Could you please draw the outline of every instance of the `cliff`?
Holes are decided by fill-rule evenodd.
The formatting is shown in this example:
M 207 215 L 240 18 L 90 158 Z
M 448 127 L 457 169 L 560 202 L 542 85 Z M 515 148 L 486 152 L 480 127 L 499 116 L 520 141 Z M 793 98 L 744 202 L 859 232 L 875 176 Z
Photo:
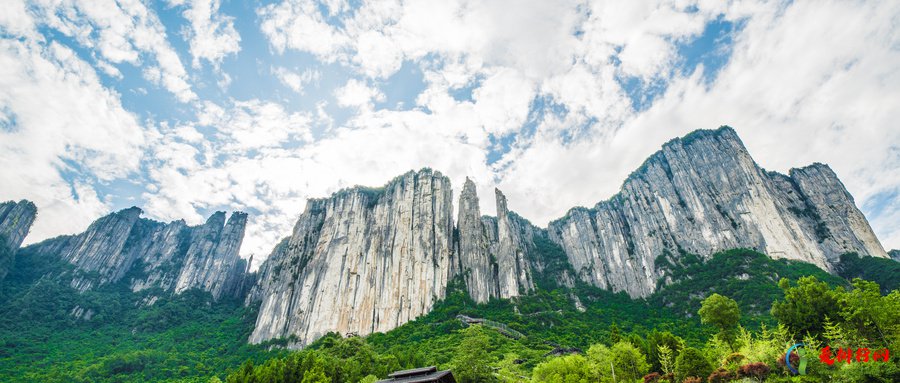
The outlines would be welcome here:
M 134 292 L 156 287 L 167 293 L 179 293 L 192 287 L 210 292 L 214 298 L 228 297 L 241 298 L 244 294 L 244 280 L 247 276 L 247 263 L 239 257 L 239 249 L 243 238 L 247 217 L 245 213 L 236 212 L 226 221 L 225 212 L 216 212 L 201 226 L 187 226 L 183 220 L 165 223 L 140 218 L 142 211 L 135 206 L 103 217 L 91 224 L 85 232 L 76 235 L 58 237 L 30 246 L 30 250 L 45 256 L 58 256 L 74 266 L 70 285 L 82 292 L 102 285 L 124 281 Z
M 260 288 L 250 296 L 261 299 L 258 320 L 249 341 L 256 343 L 269 339 L 293 335 L 297 337 L 296 347 L 305 345 L 330 331 L 363 335 L 378 331 L 387 331 L 428 312 L 436 301 L 444 297 L 447 284 L 451 276 L 453 227 L 450 182 L 438 172 L 424 170 L 417 173 L 410 172 L 394 180 L 381 189 L 354 188 L 340 192 L 328 199 L 311 200 L 295 226 L 291 237 L 277 247 L 260 271 Z
M 4 279 L 8 272 L 14 266 L 14 257 L 16 252 L 27 235 L 37 215 L 37 207 L 31 202 L 26 200 L 22 200 L 18 202 L 11 201 L 0 203 L 0 282 Z
M 758 167 L 732 128 L 724 127 L 714 131 L 701 130 L 667 143 L 626 180 L 618 194 L 590 209 L 574 208 L 564 217 L 550 223 L 549 230 L 552 240 L 564 248 L 571 264 L 581 280 L 599 287 L 627 293 L 632 296 L 646 296 L 655 291 L 659 279 L 665 276 L 665 269 L 657 261 L 676 262 L 680 252 L 708 255 L 718 251 L 734 248 L 751 248 L 775 258 L 785 258 L 809 262 L 831 271 L 842 253 L 850 252 L 879 257 L 887 256 L 861 212 L 857 209 L 852 198 L 830 168 L 822 163 L 791 170 L 789 175 L 768 172 Z

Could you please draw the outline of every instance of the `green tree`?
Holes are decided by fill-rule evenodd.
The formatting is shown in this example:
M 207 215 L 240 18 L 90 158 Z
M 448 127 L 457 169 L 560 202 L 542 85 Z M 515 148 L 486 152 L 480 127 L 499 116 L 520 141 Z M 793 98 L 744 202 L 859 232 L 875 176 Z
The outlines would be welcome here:
M 709 362 L 701 351 L 695 348 L 689 347 L 684 349 L 676 359 L 675 366 L 675 375 L 677 380 L 681 381 L 688 377 L 699 377 L 703 379 L 710 375 L 713 370 L 713 365 Z
M 577 354 L 558 357 L 554 357 L 537 365 L 533 372 L 532 381 L 536 383 L 586 383 L 593 382 L 592 375 L 587 360 L 582 356 Z
M 379 379 L 374 375 L 368 375 L 361 379 L 360 379 L 358 383 L 374 383 Z
M 663 368 L 661 351 L 664 346 L 667 350 L 667 355 L 670 369 L 673 366 L 675 358 L 684 346 L 683 339 L 667 331 L 662 331 L 652 330 L 647 337 L 647 343 L 648 351 L 647 360 L 652 371 L 671 372 Z
M 623 381 L 632 381 L 636 380 L 644 375 L 648 372 L 649 367 L 645 357 L 638 348 L 629 342 L 622 341 L 613 345 L 610 349 L 612 355 L 616 378 Z
M 734 351 L 734 343 L 737 333 L 737 329 L 740 319 L 740 310 L 736 301 L 727 297 L 717 294 L 713 294 L 704 299 L 698 312 L 701 318 L 702 323 L 706 324 L 710 324 L 718 328 L 719 332 L 717 336 L 729 345 L 732 351 Z
M 784 291 L 784 300 L 773 302 L 771 313 L 776 319 L 795 335 L 802 336 L 807 333 L 818 336 L 822 334 L 825 328 L 825 320 L 830 317 L 834 317 L 841 313 L 840 297 L 843 292 L 841 288 L 833 290 L 824 282 L 820 282 L 817 278 L 811 276 L 798 278 L 797 286 L 791 286 L 788 279 L 780 279 L 779 286 Z
M 463 339 L 457 347 L 453 362 L 454 370 L 454 374 L 458 382 L 462 383 L 475 382 L 492 382 L 496 380 L 492 373 L 490 366 L 490 362 L 491 356 L 489 352 L 490 338 L 485 329 L 479 325 L 473 325 L 461 331 L 463 335 Z

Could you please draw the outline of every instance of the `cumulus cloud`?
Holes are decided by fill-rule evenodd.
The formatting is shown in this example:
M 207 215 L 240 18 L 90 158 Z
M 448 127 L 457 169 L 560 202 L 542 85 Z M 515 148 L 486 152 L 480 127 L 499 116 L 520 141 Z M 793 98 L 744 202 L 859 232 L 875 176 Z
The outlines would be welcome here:
M 91 65 L 78 58 L 72 50 L 56 43 L 45 46 L 37 43 L 0 39 L 0 113 L 3 123 L 0 133 L 0 179 L 8 180 L 0 185 L 0 194 L 5 199 L 25 198 L 35 202 L 41 212 L 26 242 L 31 242 L 51 236 L 85 229 L 90 222 L 108 211 L 108 205 L 99 198 L 92 184 L 128 176 L 139 168 L 145 135 L 141 125 L 131 113 L 123 109 L 117 93 L 104 89 Z
M 199 67 L 201 60 L 205 60 L 217 66 L 226 55 L 239 53 L 241 37 L 233 25 L 233 18 L 219 13 L 220 0 L 191 0 L 186 2 L 182 0 L 169 0 L 170 5 L 175 6 L 187 5 L 182 15 L 190 22 L 191 27 L 186 36 L 189 42 L 194 67 Z
M 362 109 L 371 109 L 375 101 L 383 101 L 385 96 L 380 90 L 369 86 L 362 81 L 355 79 L 350 79 L 344 86 L 335 90 L 334 95 L 337 101 L 338 105 L 348 107 L 354 107 Z
M 200 223 L 211 209 L 246 210 L 252 214 L 242 254 L 256 254 L 257 263 L 291 227 L 308 197 L 321 197 L 354 184 L 379 185 L 403 172 L 427 166 L 446 173 L 457 186 L 469 175 L 478 185 L 484 214 L 494 214 L 491 189 L 497 185 L 508 195 L 510 207 L 540 226 L 576 205 L 590 206 L 615 194 L 626 176 L 667 140 L 698 128 L 735 127 L 760 165 L 779 172 L 816 161 L 830 163 L 864 210 L 886 247 L 900 247 L 900 132 L 896 128 L 900 90 L 896 2 L 644 1 L 614 2 L 425 0 L 386 2 L 284 0 L 261 6 L 253 16 L 259 31 L 238 31 L 233 19 L 221 14 L 219 1 L 169 3 L 184 9 L 194 70 L 202 61 L 215 65 L 221 88 L 236 92 L 214 100 L 196 95 L 158 17 L 140 3 L 57 2 L 52 5 L 13 3 L 0 19 L 4 42 L 4 98 L 0 115 L 1 145 L 28 139 L 32 131 L 52 132 L 38 122 L 38 95 L 67 99 L 53 116 L 66 121 L 81 121 L 101 133 L 77 131 L 56 136 L 64 143 L 22 152 L 4 151 L 3 176 L 26 176 L 23 186 L 6 186 L 1 191 L 16 198 L 42 193 L 44 201 L 59 200 L 95 216 L 108 206 L 97 186 L 140 168 L 147 187 L 140 197 L 151 217 Z M 129 80 L 124 64 L 136 65 L 147 80 L 161 85 L 187 103 L 170 116 L 154 115 L 143 125 L 121 107 L 118 94 L 99 85 L 96 72 Z M 712 23 L 733 23 L 720 68 L 697 57 L 686 57 L 683 48 L 701 37 Z M 232 72 L 217 69 L 224 58 L 237 52 L 261 33 L 270 56 L 252 57 Z M 61 43 L 50 43 L 38 27 L 52 28 L 94 53 L 95 63 L 83 62 Z M 294 93 L 279 94 L 252 82 L 261 78 L 285 85 Z M 42 210 L 42 217 L 62 217 L 69 210 Z M 69 180 L 73 168 L 92 177 Z M 90 100 L 93 109 L 65 108 Z M 635 97 L 647 104 L 635 107 Z
M 321 76 L 319 71 L 308 68 L 299 73 L 283 67 L 272 67 L 272 73 L 282 84 L 299 94 L 304 94 L 306 86 L 312 83 L 318 82 Z
M 127 63 L 137 66 L 150 67 L 144 73 L 148 75 L 148 80 L 166 89 L 183 102 L 193 101 L 197 98 L 188 81 L 188 76 L 177 54 L 167 40 L 165 29 L 156 15 L 141 2 L 137 1 L 122 2 L 85 0 L 67 0 L 52 2 L 41 2 L 30 4 L 30 11 L 37 16 L 33 22 L 53 29 L 64 35 L 74 39 L 82 46 L 95 51 L 104 59 L 113 64 Z M 153 60 L 154 64 L 148 65 L 147 60 Z

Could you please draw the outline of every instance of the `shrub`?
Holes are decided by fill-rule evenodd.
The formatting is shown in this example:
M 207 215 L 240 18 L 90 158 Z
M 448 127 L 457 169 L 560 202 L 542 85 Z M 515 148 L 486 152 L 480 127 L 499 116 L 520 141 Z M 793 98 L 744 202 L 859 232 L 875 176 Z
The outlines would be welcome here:
M 693 377 L 688 377 L 683 380 L 682 383 L 701 383 L 704 381 L 700 378 L 691 376 Z
M 769 374 L 771 370 L 767 364 L 760 362 L 752 363 L 741 366 L 738 370 L 738 375 L 741 377 L 747 377 L 754 378 L 760 381 L 764 380 Z
M 643 377 L 643 382 L 646 383 L 657 383 L 660 379 L 661 378 L 660 374 L 656 372 L 651 372 L 653 373 L 648 374 Z
M 686 380 L 687 377 L 708 376 L 712 373 L 713 367 L 700 350 L 690 347 L 683 350 L 676 360 L 675 372 L 676 378 Z
M 709 375 L 707 379 L 709 383 L 726 383 L 731 381 L 737 378 L 736 374 L 732 372 L 725 369 L 719 368 Z

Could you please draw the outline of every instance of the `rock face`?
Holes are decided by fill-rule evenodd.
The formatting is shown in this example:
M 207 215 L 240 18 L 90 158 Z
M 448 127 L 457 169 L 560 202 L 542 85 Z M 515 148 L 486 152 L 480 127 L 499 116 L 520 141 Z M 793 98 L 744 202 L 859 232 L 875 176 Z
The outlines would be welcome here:
M 295 227 L 292 236 L 278 245 L 260 271 L 260 285 L 249 297 L 262 300 L 255 329 L 249 339 L 254 343 L 274 338 L 296 336 L 295 347 L 305 345 L 330 331 L 364 334 L 392 329 L 429 311 L 435 302 L 444 297 L 446 287 L 451 276 L 453 226 L 450 181 L 438 172 L 424 170 L 417 173 L 410 172 L 394 180 L 381 189 L 354 188 L 342 191 L 328 199 L 310 200 Z
M 479 202 L 475 189 L 475 184 L 467 178 L 460 196 L 457 229 L 457 251 L 459 263 L 459 271 L 463 274 L 469 294 L 476 302 L 483 303 L 492 298 L 511 298 L 533 290 L 535 286 L 532 277 L 532 264 L 527 256 L 533 245 L 534 232 L 542 233 L 540 229 L 535 227 L 508 210 L 505 197 L 500 190 L 495 190 L 498 217 L 480 216 Z
M 900 250 L 894 249 L 896 250 L 891 250 L 889 253 L 890 258 L 891 258 L 896 261 L 900 262 Z
M 0 203 L 0 282 L 4 279 L 14 262 L 14 256 L 27 234 L 36 217 L 37 211 L 36 206 L 31 202 L 26 200 L 22 200 L 18 202 L 11 201 Z
M 46 255 L 57 255 L 75 266 L 70 285 L 82 292 L 106 284 L 119 282 L 125 279 L 133 291 L 156 288 L 167 293 L 178 293 L 191 288 L 198 288 L 210 292 L 214 298 L 229 297 L 239 298 L 244 294 L 247 263 L 239 257 L 238 251 L 243 238 L 247 215 L 239 212 L 233 213 L 226 223 L 225 212 L 218 212 L 212 215 L 205 224 L 192 227 L 179 220 L 167 224 L 140 218 L 142 212 L 139 208 L 133 207 L 103 217 L 92 223 L 85 232 L 77 235 L 57 237 L 31 246 L 30 250 Z
M 767 172 L 756 165 L 732 128 L 724 127 L 714 131 L 702 130 L 669 142 L 627 179 L 618 194 L 590 209 L 574 208 L 564 217 L 550 223 L 548 230 L 553 241 L 561 245 L 580 279 L 595 286 L 625 292 L 634 297 L 647 296 L 657 288 L 657 280 L 665 273 L 657 265 L 658 256 L 677 262 L 677 254 L 682 251 L 703 255 L 733 248 L 752 248 L 774 257 L 806 261 L 831 271 L 842 253 L 854 251 L 860 254 L 881 257 L 887 256 L 861 212 L 856 207 L 852 198 L 828 166 L 819 164 L 791 170 L 789 175 Z
M 295 337 L 290 347 L 302 347 L 330 331 L 363 335 L 390 330 L 428 312 L 436 301 L 444 297 L 449 281 L 458 275 L 462 277 L 471 296 L 480 303 L 495 298 L 513 298 L 535 289 L 534 273 L 557 265 L 540 257 L 535 240 L 552 245 L 546 233 L 507 209 L 506 199 L 499 190 L 495 191 L 498 217 L 481 216 L 474 182 L 467 180 L 461 193 L 457 227 L 453 225 L 450 180 L 439 173 L 426 169 L 399 177 L 380 189 L 355 188 L 342 191 L 327 199 L 309 200 L 290 237 L 278 244 L 259 271 L 257 284 L 248 295 L 246 303 L 261 302 L 255 330 L 249 339 L 253 344 L 276 338 Z M 570 284 L 573 278 L 563 271 L 557 279 Z

